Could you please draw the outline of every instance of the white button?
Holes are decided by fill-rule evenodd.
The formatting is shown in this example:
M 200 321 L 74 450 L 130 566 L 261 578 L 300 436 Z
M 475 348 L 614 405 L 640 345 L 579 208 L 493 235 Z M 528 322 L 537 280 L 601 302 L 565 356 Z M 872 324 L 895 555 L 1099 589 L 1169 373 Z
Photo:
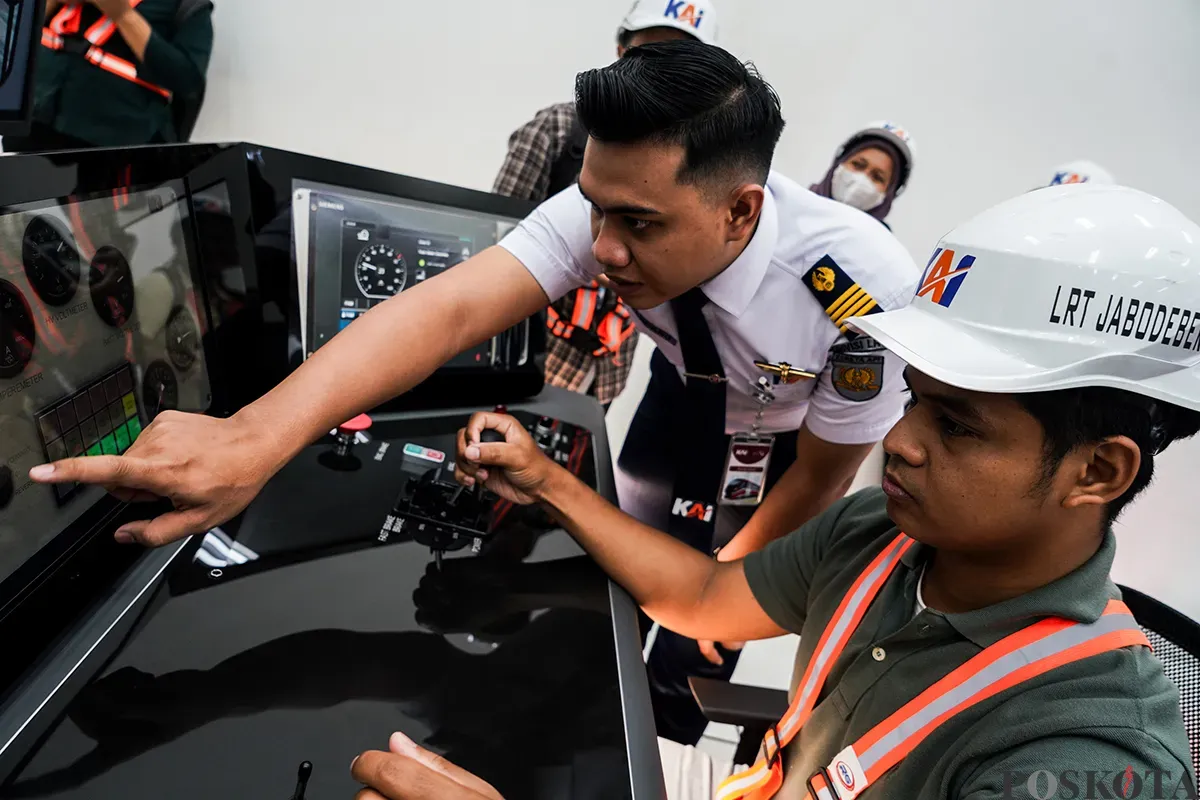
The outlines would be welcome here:
M 878 662 L 882 662 L 886 657 L 886 651 L 881 647 L 874 647 L 871 654 L 874 660 Z

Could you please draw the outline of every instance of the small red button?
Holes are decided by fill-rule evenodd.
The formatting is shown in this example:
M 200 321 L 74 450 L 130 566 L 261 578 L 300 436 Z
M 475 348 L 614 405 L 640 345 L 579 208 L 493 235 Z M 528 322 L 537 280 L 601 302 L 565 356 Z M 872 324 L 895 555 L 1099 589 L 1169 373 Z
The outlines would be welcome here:
M 338 426 L 337 431 L 342 434 L 350 434 L 368 430 L 372 424 L 371 418 L 365 414 L 360 414 L 354 418 Z
M 507 414 L 509 409 L 504 405 L 496 405 L 493 412 L 500 414 Z

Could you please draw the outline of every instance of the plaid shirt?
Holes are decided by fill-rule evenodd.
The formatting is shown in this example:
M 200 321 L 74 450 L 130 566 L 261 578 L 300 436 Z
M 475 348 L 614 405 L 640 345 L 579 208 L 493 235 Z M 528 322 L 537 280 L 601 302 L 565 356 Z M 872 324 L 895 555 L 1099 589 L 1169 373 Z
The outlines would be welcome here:
M 494 193 L 540 202 L 546 199 L 550 185 L 552 166 L 562 153 L 571 133 L 575 119 L 574 103 L 563 103 L 540 110 L 532 120 L 515 131 L 509 139 L 508 154 L 493 187 Z M 597 358 L 572 346 L 558 337 L 548 335 L 545 379 L 548 384 L 579 392 L 594 372 L 594 378 L 588 390 L 602 404 L 609 404 L 624 388 L 632 363 L 637 337 L 635 331 L 612 357 Z

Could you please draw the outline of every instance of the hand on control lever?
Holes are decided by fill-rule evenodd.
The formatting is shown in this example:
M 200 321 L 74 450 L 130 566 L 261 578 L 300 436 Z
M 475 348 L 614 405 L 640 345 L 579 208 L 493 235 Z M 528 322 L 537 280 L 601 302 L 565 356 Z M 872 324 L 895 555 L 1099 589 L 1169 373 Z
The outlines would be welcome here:
M 125 455 L 78 457 L 32 468 L 29 477 L 40 483 L 80 482 L 100 485 L 124 501 L 170 499 L 175 510 L 151 520 L 127 523 L 115 533 L 118 541 L 160 546 L 226 522 L 244 509 L 285 461 L 271 456 L 273 443 L 266 440 L 254 424 L 237 416 L 226 419 L 168 411 L 164 411 L 145 429 Z
M 505 800 L 502 796 L 488 783 L 443 758 L 420 747 L 401 733 L 394 733 L 389 742 L 389 752 L 367 751 L 358 756 L 351 765 L 351 776 L 368 788 L 356 795 L 357 800 Z
M 465 486 L 474 486 L 480 481 L 491 491 L 512 502 L 523 505 L 537 502 L 539 493 L 551 472 L 559 467 L 546 457 L 520 422 L 507 415 L 479 411 L 471 417 L 466 427 L 458 431 L 455 478 Z

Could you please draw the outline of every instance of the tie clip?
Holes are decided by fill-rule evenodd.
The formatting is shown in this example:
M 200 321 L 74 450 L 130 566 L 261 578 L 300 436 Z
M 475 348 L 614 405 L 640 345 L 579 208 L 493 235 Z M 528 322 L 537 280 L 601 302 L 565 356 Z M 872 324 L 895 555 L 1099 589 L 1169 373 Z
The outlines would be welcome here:
M 715 374 L 702 374 L 687 372 L 683 375 L 688 378 L 694 378 L 707 381 L 711 383 L 723 383 L 728 381 L 727 377 Z

